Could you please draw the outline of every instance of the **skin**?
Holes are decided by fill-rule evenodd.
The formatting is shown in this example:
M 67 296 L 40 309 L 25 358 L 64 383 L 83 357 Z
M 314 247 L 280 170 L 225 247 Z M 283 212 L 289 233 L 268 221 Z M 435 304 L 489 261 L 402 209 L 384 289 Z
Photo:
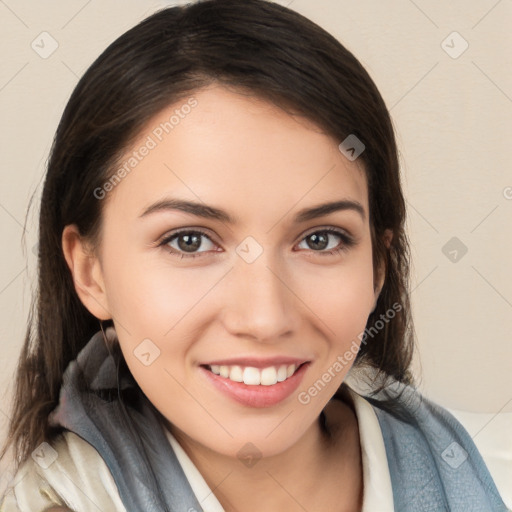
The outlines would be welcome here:
M 353 344 L 364 329 L 383 283 L 373 273 L 367 183 L 361 162 L 347 160 L 338 149 L 339 142 L 302 117 L 293 116 L 265 101 L 214 85 L 194 93 L 197 104 L 105 198 L 100 246 L 93 252 L 74 226 L 66 226 L 62 238 L 64 253 L 82 302 L 98 319 L 113 319 L 124 356 L 135 379 L 205 478 L 226 511 L 360 510 L 362 495 L 362 472 L 357 420 L 349 401 L 329 401 L 349 371 L 349 363 L 305 406 L 298 401 L 299 393 L 307 390 Z M 299 389 L 278 405 L 258 409 L 242 405 L 221 393 L 206 380 L 198 365 L 210 361 L 237 356 L 271 357 L 280 355 L 304 358 L 310 362 Z M 161 211 L 139 217 L 150 204 L 170 196 L 223 208 L 238 221 L 232 224 L 175 210 Z M 159 248 L 157 242 L 178 228 L 202 228 L 210 239 L 204 238 L 195 258 L 180 258 L 169 251 L 180 252 L 179 238 Z M 364 216 L 349 208 L 296 224 L 293 216 L 302 209 L 337 200 L 352 200 L 362 205 Z M 321 254 L 344 243 L 337 235 L 329 235 L 329 249 L 317 248 L 308 237 L 328 226 L 349 234 L 356 243 L 335 254 Z M 141 146 L 154 129 L 184 103 L 170 106 L 149 122 L 126 156 Z M 133 353 L 143 339 L 149 339 L 160 349 L 160 356 L 146 367 Z M 264 252 L 253 262 L 248 264 L 235 250 L 248 235 L 255 239 Z M 237 453 L 248 441 L 257 447 L 263 458 L 250 468 L 241 463 Z M 333 434 L 329 439 L 320 429 L 318 418 L 324 408 Z

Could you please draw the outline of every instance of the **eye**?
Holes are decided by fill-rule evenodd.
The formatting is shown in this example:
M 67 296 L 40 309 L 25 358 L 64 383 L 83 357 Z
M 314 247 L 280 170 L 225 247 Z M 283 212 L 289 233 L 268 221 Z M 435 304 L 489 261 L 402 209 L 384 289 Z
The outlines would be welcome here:
M 157 245 L 169 250 L 169 253 L 180 258 L 194 257 L 201 256 L 205 253 L 212 251 L 219 252 L 218 247 L 205 232 L 199 230 L 186 229 L 172 233 L 164 237 Z M 315 231 L 305 236 L 297 247 L 304 249 L 308 249 L 320 255 L 333 255 L 348 250 L 351 246 L 356 245 L 354 239 L 343 231 L 332 228 L 327 228 Z
M 343 232 L 332 228 L 325 228 L 327 229 L 318 230 L 307 235 L 302 240 L 298 247 L 301 248 L 309 249 L 322 254 L 331 255 L 347 249 L 354 245 L 354 241 L 350 236 Z M 302 243 L 307 245 L 307 247 L 300 247 Z
M 182 258 L 185 257 L 194 257 L 201 253 L 213 250 L 217 247 L 206 233 L 198 230 L 183 230 L 165 237 L 158 245 L 167 248 L 171 248 L 170 253 Z

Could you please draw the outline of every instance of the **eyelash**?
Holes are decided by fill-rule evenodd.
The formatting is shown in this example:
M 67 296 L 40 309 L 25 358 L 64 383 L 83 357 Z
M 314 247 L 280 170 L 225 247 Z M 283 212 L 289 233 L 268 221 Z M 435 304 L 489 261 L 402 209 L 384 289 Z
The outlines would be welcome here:
M 328 251 L 315 251 L 310 249 L 311 252 L 316 253 L 322 256 L 333 256 L 345 251 L 346 251 L 356 244 L 355 240 L 344 232 L 333 228 L 323 228 L 309 233 L 302 238 L 299 243 L 314 234 L 323 233 L 327 233 L 336 235 L 342 240 L 339 246 Z M 174 239 L 183 234 L 199 234 L 209 239 L 214 244 L 209 235 L 200 229 L 183 229 L 164 237 L 157 245 L 159 247 L 163 247 L 170 243 Z M 195 258 L 203 255 L 210 251 L 204 251 L 197 253 L 192 253 L 188 254 L 184 252 L 178 252 L 172 249 L 167 252 L 181 259 L 186 258 Z

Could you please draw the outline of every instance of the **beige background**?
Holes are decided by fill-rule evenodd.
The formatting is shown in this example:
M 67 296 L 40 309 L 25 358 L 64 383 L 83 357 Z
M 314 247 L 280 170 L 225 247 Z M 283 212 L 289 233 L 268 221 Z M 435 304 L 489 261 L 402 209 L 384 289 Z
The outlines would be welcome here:
M 502 488 L 511 488 L 512 428 L 512 276 L 510 269 L 512 249 L 512 177 L 510 152 L 512 129 L 512 2 L 508 0 L 460 0 L 448 2 L 441 0 L 366 0 L 284 0 L 280 2 L 311 18 L 338 38 L 361 60 L 378 86 L 391 111 L 398 137 L 409 213 L 408 227 L 413 248 L 413 301 L 419 357 L 414 363 L 423 393 L 456 412 L 478 444 Z M 24 333 L 30 295 L 35 279 L 35 255 L 37 207 L 44 168 L 55 129 L 70 93 L 85 70 L 110 42 L 156 9 L 172 2 L 121 0 L 68 0 L 54 1 L 0 0 L 1 65 L 0 70 L 1 148 L 0 225 L 1 229 L 0 308 L 1 363 L 0 386 L 0 439 L 4 438 L 9 408 L 12 377 Z M 30 46 L 45 37 L 47 51 L 52 41 L 40 33 L 47 31 L 58 44 L 55 53 L 44 59 Z M 25 226 L 25 253 L 21 244 L 29 198 L 35 193 L 35 201 Z

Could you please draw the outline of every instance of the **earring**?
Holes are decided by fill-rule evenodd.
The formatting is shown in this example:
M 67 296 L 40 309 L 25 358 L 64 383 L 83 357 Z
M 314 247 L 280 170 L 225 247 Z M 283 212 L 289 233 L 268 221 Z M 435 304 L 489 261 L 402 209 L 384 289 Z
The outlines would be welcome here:
M 102 333 L 105 343 L 105 344 L 109 350 L 117 343 L 117 335 L 114 326 L 112 325 L 107 326 L 106 329 L 104 329 L 102 320 L 99 320 L 99 322 Z

